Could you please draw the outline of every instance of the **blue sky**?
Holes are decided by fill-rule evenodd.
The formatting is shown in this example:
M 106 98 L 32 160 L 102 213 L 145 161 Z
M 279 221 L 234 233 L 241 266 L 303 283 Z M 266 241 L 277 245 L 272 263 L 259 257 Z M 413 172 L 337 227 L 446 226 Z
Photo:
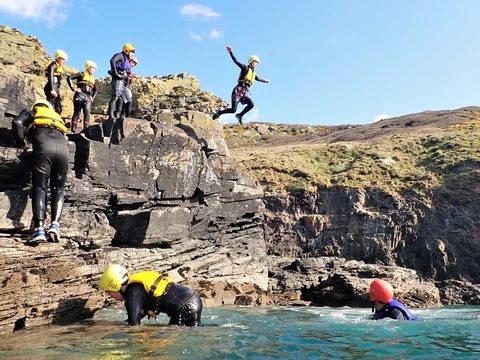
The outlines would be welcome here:
M 224 47 L 230 45 L 239 60 L 245 63 L 251 54 L 260 56 L 261 62 L 257 69 L 258 76 L 270 80 L 269 84 L 257 82 L 250 90 L 256 107 L 245 117 L 246 121 L 259 121 L 289 124 L 328 125 L 373 123 L 378 118 L 399 116 L 429 110 L 446 110 L 479 104 L 480 96 L 480 1 L 472 0 L 308 0 L 178 1 L 142 0 L 130 1 L 116 0 L 0 0 L 0 23 L 40 39 L 48 52 L 53 55 L 57 48 L 69 53 L 68 65 L 82 70 L 85 60 L 94 60 L 98 66 L 96 77 L 107 76 L 110 56 L 120 51 L 124 43 L 133 43 L 139 62 L 135 73 L 146 76 L 161 76 L 185 72 L 198 77 L 203 91 L 210 91 L 228 101 L 239 72 Z M 232 115 L 219 118 L 222 123 L 236 122 Z

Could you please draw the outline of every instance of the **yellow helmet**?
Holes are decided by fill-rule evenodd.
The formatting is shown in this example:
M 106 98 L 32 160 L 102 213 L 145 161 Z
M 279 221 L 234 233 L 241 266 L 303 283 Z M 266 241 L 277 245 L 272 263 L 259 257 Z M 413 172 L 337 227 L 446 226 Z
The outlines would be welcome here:
M 128 271 L 122 265 L 112 264 L 105 270 L 100 280 L 100 286 L 102 290 L 107 291 L 119 291 L 123 283 L 129 279 Z
M 253 61 L 257 61 L 255 62 L 260 63 L 260 61 L 259 57 L 258 57 L 254 55 L 253 55 L 248 58 L 248 62 L 250 65 Z
M 85 69 L 87 70 L 91 67 L 93 67 L 95 70 L 97 67 L 97 66 L 95 62 L 89 60 L 85 62 Z
M 132 51 L 135 52 L 135 49 L 133 45 L 128 43 L 123 46 L 122 51 L 127 54 Z
M 49 101 L 43 99 L 39 99 L 35 101 L 32 106 L 31 108 L 33 111 L 35 107 L 38 106 L 43 106 L 47 107 L 51 110 L 53 111 L 53 107 Z
M 62 50 L 57 50 L 54 55 L 55 59 L 61 58 L 65 60 L 69 59 L 68 58 L 68 55 Z

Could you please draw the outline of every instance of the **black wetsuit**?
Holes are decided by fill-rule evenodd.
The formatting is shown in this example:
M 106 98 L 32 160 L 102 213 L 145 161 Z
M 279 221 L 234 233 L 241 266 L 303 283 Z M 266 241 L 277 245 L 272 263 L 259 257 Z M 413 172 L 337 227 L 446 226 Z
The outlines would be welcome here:
M 125 53 L 121 52 L 116 54 L 111 58 L 110 63 L 110 68 L 109 73 L 112 77 L 111 84 L 112 88 L 111 97 L 108 109 L 109 119 L 118 119 L 123 106 L 122 94 L 130 72 L 130 66 L 129 62 L 128 57 Z
M 75 87 L 79 88 L 80 88 L 81 92 L 74 92 L 73 102 L 74 108 L 74 112 L 72 118 L 72 132 L 75 132 L 79 117 L 81 111 L 83 110 L 83 114 L 84 128 L 87 128 L 90 124 L 90 115 L 92 103 L 97 93 L 95 83 L 92 88 L 88 83 L 82 81 L 85 72 L 79 72 L 75 74 L 67 77 L 67 82 L 72 91 L 75 91 Z M 77 80 L 76 87 L 74 85 L 72 80 Z
M 34 227 L 44 227 L 46 198 L 48 182 L 50 178 L 51 204 L 51 222 L 55 221 L 59 222 L 63 208 L 64 200 L 64 189 L 68 168 L 69 155 L 68 142 L 64 135 L 59 129 L 52 127 L 33 127 L 28 132 L 28 140 L 33 144 L 32 163 L 32 204 Z M 21 148 L 25 146 L 24 140 L 27 128 L 34 120 L 35 110 L 21 112 L 12 122 L 12 127 L 17 147 Z
M 198 293 L 184 286 L 174 284 L 169 289 L 167 293 L 162 297 L 155 299 L 151 308 L 155 314 L 164 313 L 170 317 L 169 325 L 174 325 L 197 326 L 201 325 L 201 314 L 203 306 L 200 297 Z M 147 292 L 142 284 L 138 283 L 133 283 L 128 285 L 124 295 L 126 308 L 128 315 L 128 325 L 139 325 L 142 318 L 147 315 L 142 313 L 142 309 L 147 299 Z
M 219 116 L 225 114 L 230 113 L 234 113 L 237 111 L 238 103 L 245 105 L 247 105 L 238 116 L 242 117 L 254 107 L 253 100 L 249 96 L 248 89 L 249 91 L 249 85 L 245 82 L 239 82 L 232 91 L 231 98 L 231 107 L 223 110 L 218 113 Z M 250 65 L 244 64 L 238 61 L 232 52 L 229 53 L 234 63 L 241 69 L 240 72 L 239 79 L 244 79 Z M 261 82 L 267 82 L 264 80 L 255 75 L 255 80 Z
M 54 75 L 58 67 L 57 61 L 52 61 L 48 66 L 46 70 L 46 74 L 48 80 L 44 87 L 44 92 L 47 99 L 52 105 L 55 110 L 60 115 L 62 111 L 62 100 L 60 94 L 60 85 L 61 77 Z M 51 94 L 51 90 L 55 90 L 57 94 L 57 97 L 53 97 Z

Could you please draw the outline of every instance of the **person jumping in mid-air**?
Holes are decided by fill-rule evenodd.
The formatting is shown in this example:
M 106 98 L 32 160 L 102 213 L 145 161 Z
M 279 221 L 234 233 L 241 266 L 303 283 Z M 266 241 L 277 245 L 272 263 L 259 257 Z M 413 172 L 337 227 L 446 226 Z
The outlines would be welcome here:
M 231 107 L 223 110 L 217 110 L 212 117 L 214 120 L 218 119 L 221 115 L 229 113 L 235 113 L 237 109 L 238 103 L 240 103 L 247 106 L 240 113 L 235 115 L 235 116 L 241 125 L 243 116 L 253 108 L 254 104 L 252 100 L 249 96 L 249 89 L 255 80 L 260 82 L 269 83 L 269 80 L 260 78 L 255 74 L 255 69 L 260 62 L 259 58 L 254 55 L 250 56 L 248 60 L 248 65 L 240 63 L 233 54 L 232 47 L 228 46 L 225 48 L 229 53 L 234 63 L 241 69 L 237 84 L 232 91 L 231 98 Z

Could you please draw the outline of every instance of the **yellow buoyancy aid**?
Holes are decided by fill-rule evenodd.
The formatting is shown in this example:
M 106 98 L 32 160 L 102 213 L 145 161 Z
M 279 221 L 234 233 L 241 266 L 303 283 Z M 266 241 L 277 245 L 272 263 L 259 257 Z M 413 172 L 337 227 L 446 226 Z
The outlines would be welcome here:
M 91 88 L 93 88 L 95 84 L 95 81 L 93 75 L 91 75 L 88 71 L 84 71 L 86 72 L 83 72 L 83 76 L 82 79 L 78 80 L 76 84 L 79 85 L 84 84 Z
M 63 67 L 57 63 L 56 62 L 57 67 L 54 73 L 54 76 L 61 78 L 63 74 Z M 45 76 L 49 77 L 48 76 L 48 68 L 53 62 L 54 61 L 50 61 L 47 65 L 45 69 Z
M 247 83 L 245 84 L 249 87 L 252 86 L 255 79 L 256 75 L 255 71 L 249 66 L 248 65 L 247 71 L 243 78 L 239 78 L 238 81 L 240 83 Z
M 30 129 L 36 127 L 51 127 L 59 129 L 63 134 L 66 134 L 67 130 L 63 120 L 58 113 L 46 107 L 41 106 L 37 106 L 35 109 L 35 113 L 33 122 L 27 127 L 27 134 Z
M 148 294 L 153 290 L 153 297 L 157 298 L 163 295 L 173 283 L 172 279 L 168 277 L 152 271 L 147 271 L 134 274 L 128 279 L 128 284 L 135 283 L 141 283 L 144 287 Z

